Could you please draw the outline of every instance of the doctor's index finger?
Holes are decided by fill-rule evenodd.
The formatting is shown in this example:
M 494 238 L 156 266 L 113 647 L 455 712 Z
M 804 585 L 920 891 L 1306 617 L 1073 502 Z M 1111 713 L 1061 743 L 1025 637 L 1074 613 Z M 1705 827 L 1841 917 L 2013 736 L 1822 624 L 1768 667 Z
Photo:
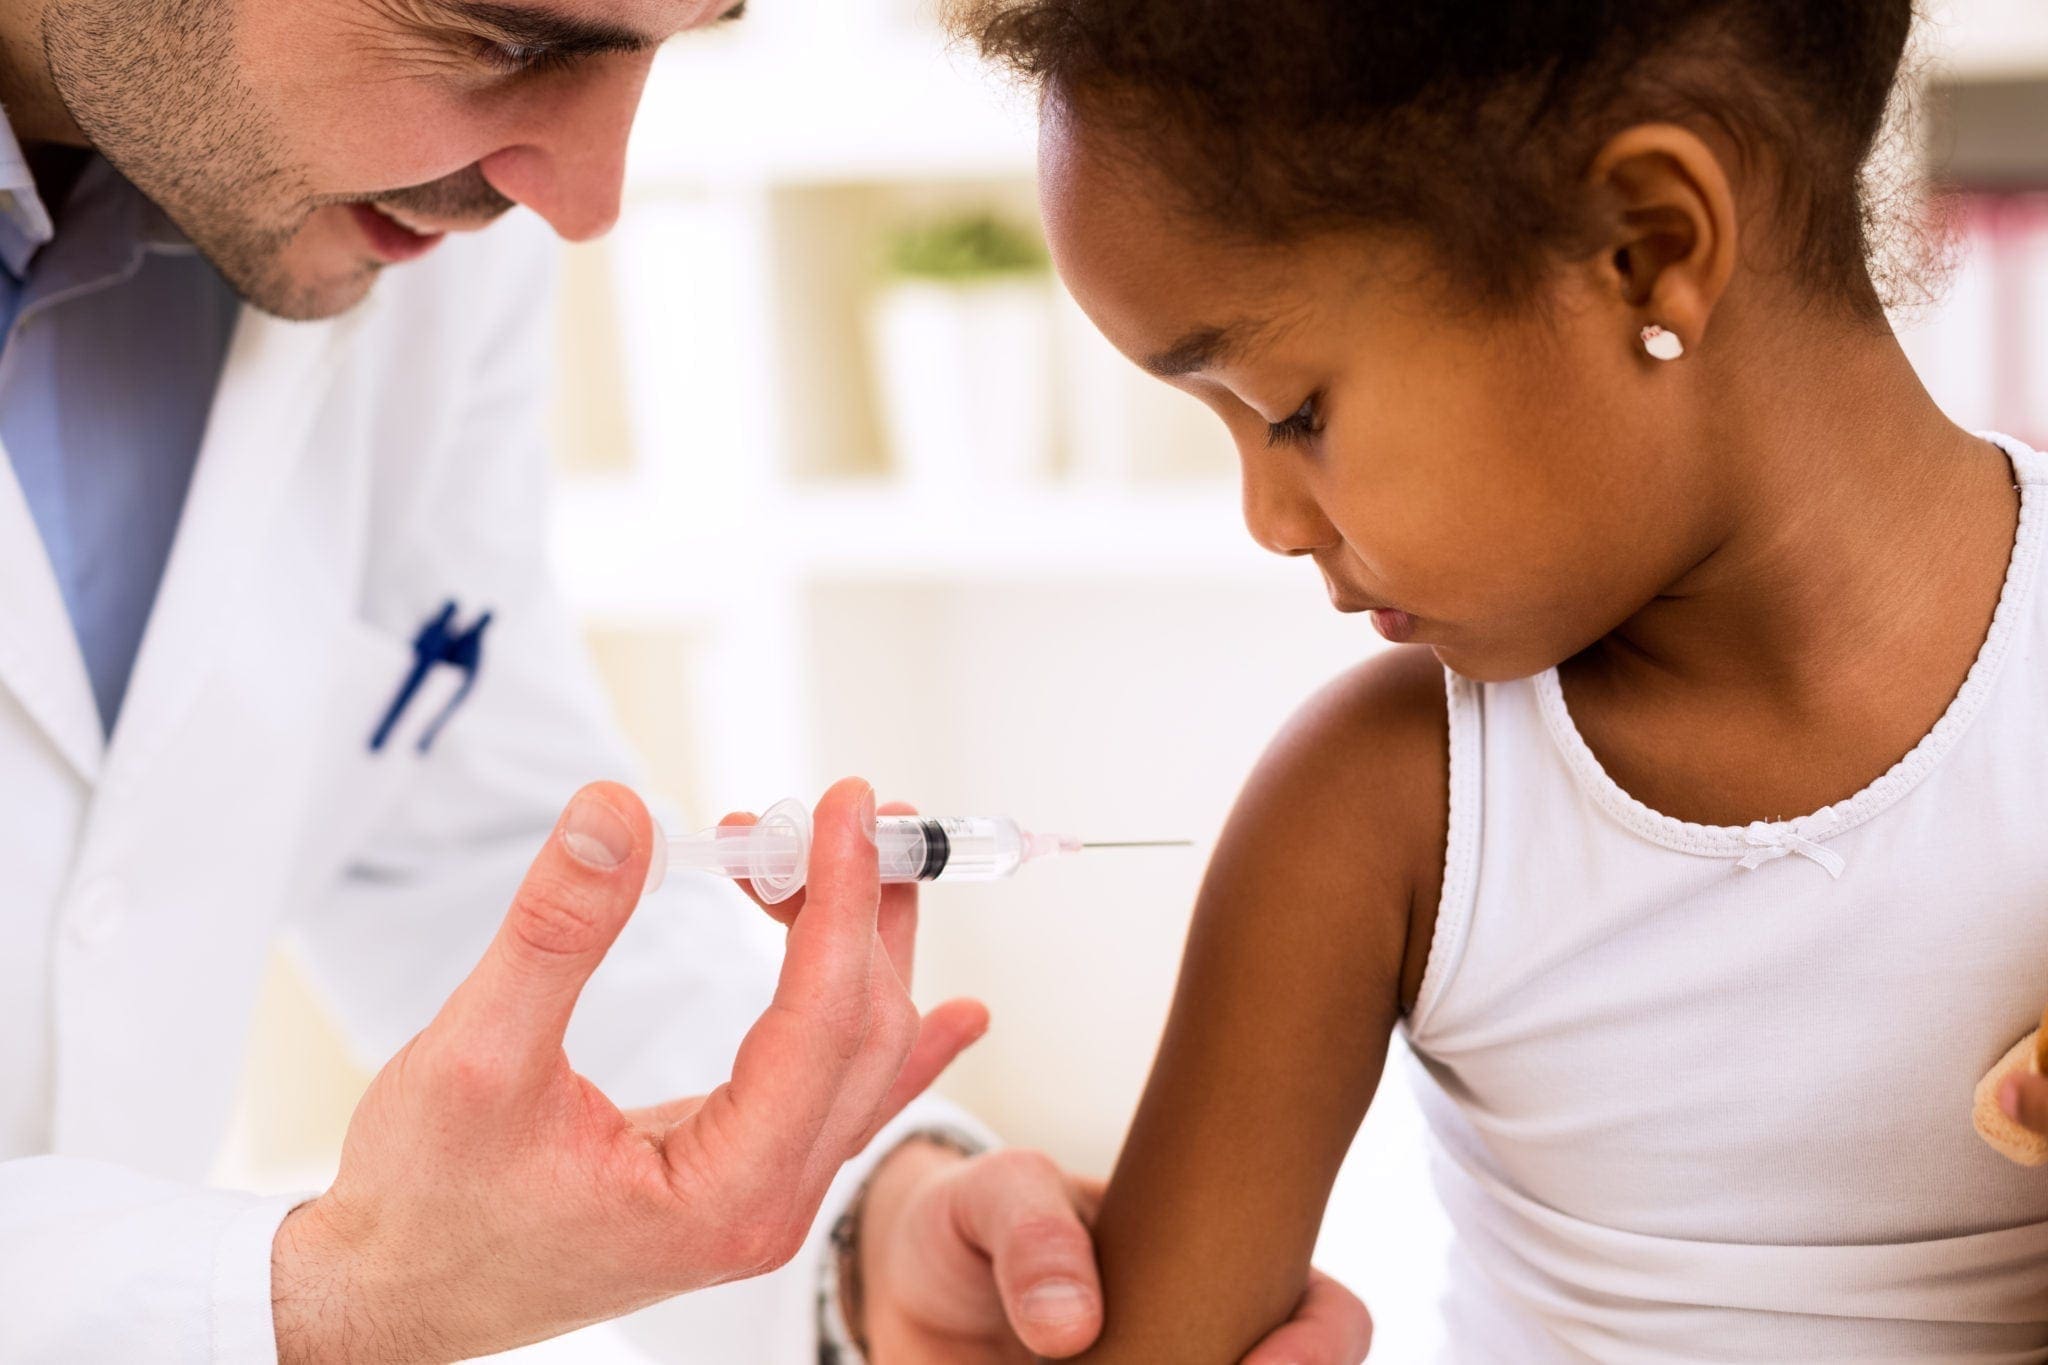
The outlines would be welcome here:
M 878 936 L 904 989 L 908 990 L 913 984 L 915 945 L 919 913 L 919 891 L 916 883 L 897 883 L 881 886 L 877 926 Z M 880 806 L 878 813 L 883 816 L 913 816 L 918 813 L 912 804 L 901 802 L 891 802 Z
M 831 786 L 814 808 L 812 837 L 802 906 L 791 923 L 775 999 L 777 1004 L 803 1012 L 818 1009 L 830 1014 L 852 1011 L 853 1002 L 867 999 L 880 903 L 879 864 L 874 840 L 875 802 L 873 790 L 866 782 L 849 777 Z
M 793 1138 L 807 1149 L 840 1101 L 869 1030 L 879 888 L 875 848 L 866 828 L 874 797 L 866 783 L 851 779 L 833 786 L 816 806 L 810 867 L 814 878 L 787 935 L 784 960 L 772 1003 L 748 1033 L 735 1060 L 731 1096 L 752 1129 L 751 1149 L 781 1152 Z
M 762 911 L 786 929 L 794 922 L 804 903 L 804 893 L 800 890 L 786 900 L 773 904 L 763 901 L 755 891 L 751 880 L 740 878 L 734 882 Z M 718 828 L 746 828 L 758 823 L 759 817 L 751 812 L 731 812 L 718 821 Z

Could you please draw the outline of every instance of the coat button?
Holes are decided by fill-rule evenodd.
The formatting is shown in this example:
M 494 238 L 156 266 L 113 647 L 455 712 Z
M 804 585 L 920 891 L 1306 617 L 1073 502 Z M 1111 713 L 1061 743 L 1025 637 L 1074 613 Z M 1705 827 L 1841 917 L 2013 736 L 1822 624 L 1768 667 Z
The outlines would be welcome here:
M 72 916 L 72 928 L 77 939 L 86 946 L 99 946 L 109 941 L 118 931 L 126 915 L 126 899 L 118 882 L 107 878 L 90 884 L 80 896 Z

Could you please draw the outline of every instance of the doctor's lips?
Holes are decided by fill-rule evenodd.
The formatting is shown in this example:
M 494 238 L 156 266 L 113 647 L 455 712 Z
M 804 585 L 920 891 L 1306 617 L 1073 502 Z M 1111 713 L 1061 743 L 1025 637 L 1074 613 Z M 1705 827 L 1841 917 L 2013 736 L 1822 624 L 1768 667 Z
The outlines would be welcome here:
M 497 191 L 474 165 L 462 171 L 434 182 L 391 191 L 370 200 L 347 205 L 374 252 L 382 261 L 393 264 L 414 259 L 432 249 L 448 232 L 481 230 L 514 206 L 514 202 Z
M 406 225 L 390 213 L 372 205 L 359 203 L 348 206 L 348 210 L 367 239 L 374 255 L 387 264 L 396 264 L 415 259 L 430 250 L 441 241 L 445 233 L 420 231 Z

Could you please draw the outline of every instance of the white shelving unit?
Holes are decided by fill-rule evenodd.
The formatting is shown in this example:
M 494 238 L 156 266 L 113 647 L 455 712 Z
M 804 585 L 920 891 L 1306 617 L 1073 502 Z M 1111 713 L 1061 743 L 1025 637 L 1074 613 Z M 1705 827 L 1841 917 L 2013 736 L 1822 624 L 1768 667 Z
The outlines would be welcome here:
M 1963 79 L 1990 80 L 2017 77 L 2040 79 L 2048 72 L 2048 7 L 2035 0 L 1936 0 L 1926 7 L 1925 17 L 1930 24 L 1935 75 Z
M 630 451 L 581 449 L 559 492 L 554 546 L 572 604 L 601 630 L 688 632 L 698 744 L 677 795 L 703 815 L 774 780 L 808 791 L 833 776 L 812 725 L 820 707 L 814 600 L 821 589 L 909 582 L 1048 584 L 1104 579 L 1301 583 L 1250 545 L 1238 520 L 1233 458 L 1219 427 L 1195 405 L 1129 370 L 1064 303 L 1058 327 L 1064 432 L 1043 480 L 1026 486 L 927 492 L 892 474 L 867 331 L 891 231 L 947 210 L 991 209 L 1023 227 L 1035 223 L 1033 111 L 1017 92 L 1003 90 L 903 5 L 837 3 L 781 6 L 773 21 L 678 40 L 660 56 L 637 127 L 624 222 L 598 259 L 614 290 L 607 319 L 624 337 L 621 375 L 569 375 L 579 394 L 608 382 L 629 414 Z M 771 735 L 725 722 L 740 706 L 780 718 Z M 1076 458 L 1091 444 L 1113 458 Z
M 1026 102 L 997 95 L 964 55 L 948 52 L 926 29 L 904 26 L 841 29 L 831 36 L 760 31 L 750 17 L 738 32 L 680 40 L 662 52 L 639 121 L 630 173 L 636 192 L 691 191 L 710 185 L 773 185 L 901 182 L 1030 175 L 1035 155 L 1035 126 Z

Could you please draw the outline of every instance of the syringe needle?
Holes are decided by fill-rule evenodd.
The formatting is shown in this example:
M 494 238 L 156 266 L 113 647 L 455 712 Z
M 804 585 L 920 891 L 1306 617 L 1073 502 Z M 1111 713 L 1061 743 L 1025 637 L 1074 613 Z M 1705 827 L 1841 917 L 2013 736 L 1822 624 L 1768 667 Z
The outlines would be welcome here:
M 1193 840 L 1176 840 L 1122 841 L 1088 841 L 1081 844 L 1082 849 L 1119 849 L 1193 847 Z

